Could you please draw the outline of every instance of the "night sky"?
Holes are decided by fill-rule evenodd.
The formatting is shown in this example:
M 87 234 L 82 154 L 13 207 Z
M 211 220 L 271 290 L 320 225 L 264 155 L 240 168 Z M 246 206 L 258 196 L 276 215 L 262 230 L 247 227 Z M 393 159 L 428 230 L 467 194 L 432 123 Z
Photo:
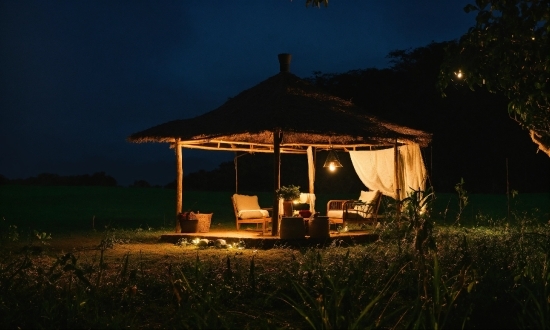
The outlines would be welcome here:
M 422 47 L 430 43 L 458 39 L 475 21 L 475 15 L 462 11 L 468 0 L 331 0 L 327 8 L 306 8 L 304 0 L 222 1 L 48 1 L 0 0 L 0 173 L 9 179 L 24 178 L 46 172 L 62 175 L 76 175 L 103 172 L 114 177 L 123 186 L 138 180 L 163 185 L 175 179 L 175 156 L 166 143 L 133 144 L 125 140 L 131 134 L 167 121 L 193 117 L 216 108 L 233 96 L 278 73 L 277 53 L 292 53 L 291 72 L 302 78 L 310 77 L 313 72 L 340 73 L 355 69 L 388 67 L 387 54 L 392 50 Z M 185 173 L 216 168 L 219 163 L 233 158 L 233 152 L 192 151 L 184 149 Z

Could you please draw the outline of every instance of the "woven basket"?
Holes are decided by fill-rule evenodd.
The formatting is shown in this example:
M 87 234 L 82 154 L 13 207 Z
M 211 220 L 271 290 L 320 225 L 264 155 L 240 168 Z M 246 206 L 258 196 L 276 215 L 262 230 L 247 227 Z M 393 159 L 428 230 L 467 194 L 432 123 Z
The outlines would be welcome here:
M 198 221 L 197 232 L 209 232 L 209 229 L 211 224 L 211 220 L 213 213 L 196 213 L 198 214 L 194 214 L 194 216 Z

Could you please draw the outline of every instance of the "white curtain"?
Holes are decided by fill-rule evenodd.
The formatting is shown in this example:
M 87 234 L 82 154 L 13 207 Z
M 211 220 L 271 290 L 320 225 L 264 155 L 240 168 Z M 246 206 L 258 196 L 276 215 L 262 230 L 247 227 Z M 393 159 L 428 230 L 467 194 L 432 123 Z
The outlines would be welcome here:
M 398 147 L 400 158 L 399 162 L 401 175 L 400 177 L 401 199 L 406 198 L 412 189 L 425 191 L 426 187 L 425 187 L 427 176 L 427 172 L 422 157 L 419 145 L 415 144 L 413 145 L 406 145 Z
M 412 145 L 406 145 L 398 147 L 398 155 L 399 159 L 398 176 L 400 192 L 398 197 L 395 191 L 394 152 L 394 148 L 372 151 L 349 151 L 350 158 L 358 176 L 365 186 L 372 190 L 379 190 L 385 195 L 395 198 L 404 199 L 412 189 L 419 190 L 425 190 L 426 174 L 426 170 L 422 158 L 419 145 L 416 144 Z
M 300 200 L 301 203 L 308 203 L 310 206 L 310 211 L 315 214 L 315 196 L 314 192 L 315 172 L 315 166 L 313 154 L 313 149 L 310 145 L 307 149 L 308 169 L 308 178 L 309 180 L 308 193 L 301 193 Z M 279 202 L 279 214 L 283 214 L 283 201 L 282 198 Z
M 393 148 L 374 151 L 349 151 L 351 160 L 357 174 L 363 184 L 371 190 L 379 190 L 383 194 L 395 198 L 394 175 L 394 152 Z

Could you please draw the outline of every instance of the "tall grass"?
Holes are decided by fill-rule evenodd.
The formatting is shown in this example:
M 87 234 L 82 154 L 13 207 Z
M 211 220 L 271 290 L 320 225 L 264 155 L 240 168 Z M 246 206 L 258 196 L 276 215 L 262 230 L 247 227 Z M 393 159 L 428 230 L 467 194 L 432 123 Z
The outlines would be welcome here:
M 157 328 L 305 328 L 320 329 L 343 328 L 356 329 L 379 328 L 496 328 L 500 327 L 539 328 L 549 325 L 548 256 L 550 228 L 545 225 L 499 226 L 491 228 L 435 227 L 433 233 L 438 248 L 426 250 L 424 264 L 419 263 L 414 237 L 396 239 L 388 233 L 381 236 L 381 240 L 368 245 L 342 246 L 335 244 L 328 248 L 312 248 L 297 250 L 280 248 L 282 257 L 277 266 L 260 261 L 252 254 L 243 255 L 235 251 L 221 249 L 214 255 L 198 248 L 193 259 L 173 257 L 165 262 L 163 267 L 151 266 L 138 254 L 125 254 L 114 263 L 105 261 L 110 252 L 128 241 L 117 237 L 135 238 L 127 231 L 110 230 L 98 243 L 95 257 L 86 257 L 71 253 L 62 254 L 51 259 L 33 249 L 14 251 L 4 244 L 0 259 L 0 315 L 0 328 L 104 328 L 108 327 Z M 270 251 L 256 251 L 262 255 Z M 188 246 L 181 249 L 196 249 Z

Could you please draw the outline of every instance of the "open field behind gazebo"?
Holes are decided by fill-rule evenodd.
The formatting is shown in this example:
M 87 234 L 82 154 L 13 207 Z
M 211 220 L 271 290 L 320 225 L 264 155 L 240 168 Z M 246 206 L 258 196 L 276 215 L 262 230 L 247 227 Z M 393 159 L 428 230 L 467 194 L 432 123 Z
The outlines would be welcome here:
M 169 233 L 175 227 L 175 190 L 159 188 L 93 187 L 69 187 L 15 186 L 5 185 L 0 187 L 0 197 L 2 201 L 0 208 L 1 215 L 7 223 L 14 224 L 21 228 L 29 228 L 46 231 L 58 232 L 68 230 L 85 230 L 89 229 L 102 230 L 107 227 L 130 229 L 141 228 L 145 230 L 165 228 Z M 230 198 L 233 192 L 187 191 L 184 194 L 184 209 L 204 213 L 213 213 L 211 229 L 222 230 L 233 230 L 235 226 L 235 217 Z M 507 195 L 483 194 L 472 194 L 469 198 L 469 203 L 464 210 L 461 219 L 462 224 L 469 225 L 483 224 L 484 219 L 491 218 L 497 220 L 505 218 L 508 211 Z M 519 194 L 513 198 L 510 195 L 510 211 L 532 213 L 535 208 L 542 215 L 550 213 L 550 193 L 528 194 Z M 451 224 L 455 221 L 458 210 L 458 194 L 444 193 L 437 193 L 433 213 L 436 224 Z M 317 194 L 316 211 L 326 214 L 326 202 L 331 199 L 358 199 L 357 194 L 342 194 Z M 242 194 L 251 194 L 258 195 L 261 206 L 270 206 L 272 199 L 271 192 L 238 192 Z M 385 211 L 385 203 L 382 203 L 381 212 Z

